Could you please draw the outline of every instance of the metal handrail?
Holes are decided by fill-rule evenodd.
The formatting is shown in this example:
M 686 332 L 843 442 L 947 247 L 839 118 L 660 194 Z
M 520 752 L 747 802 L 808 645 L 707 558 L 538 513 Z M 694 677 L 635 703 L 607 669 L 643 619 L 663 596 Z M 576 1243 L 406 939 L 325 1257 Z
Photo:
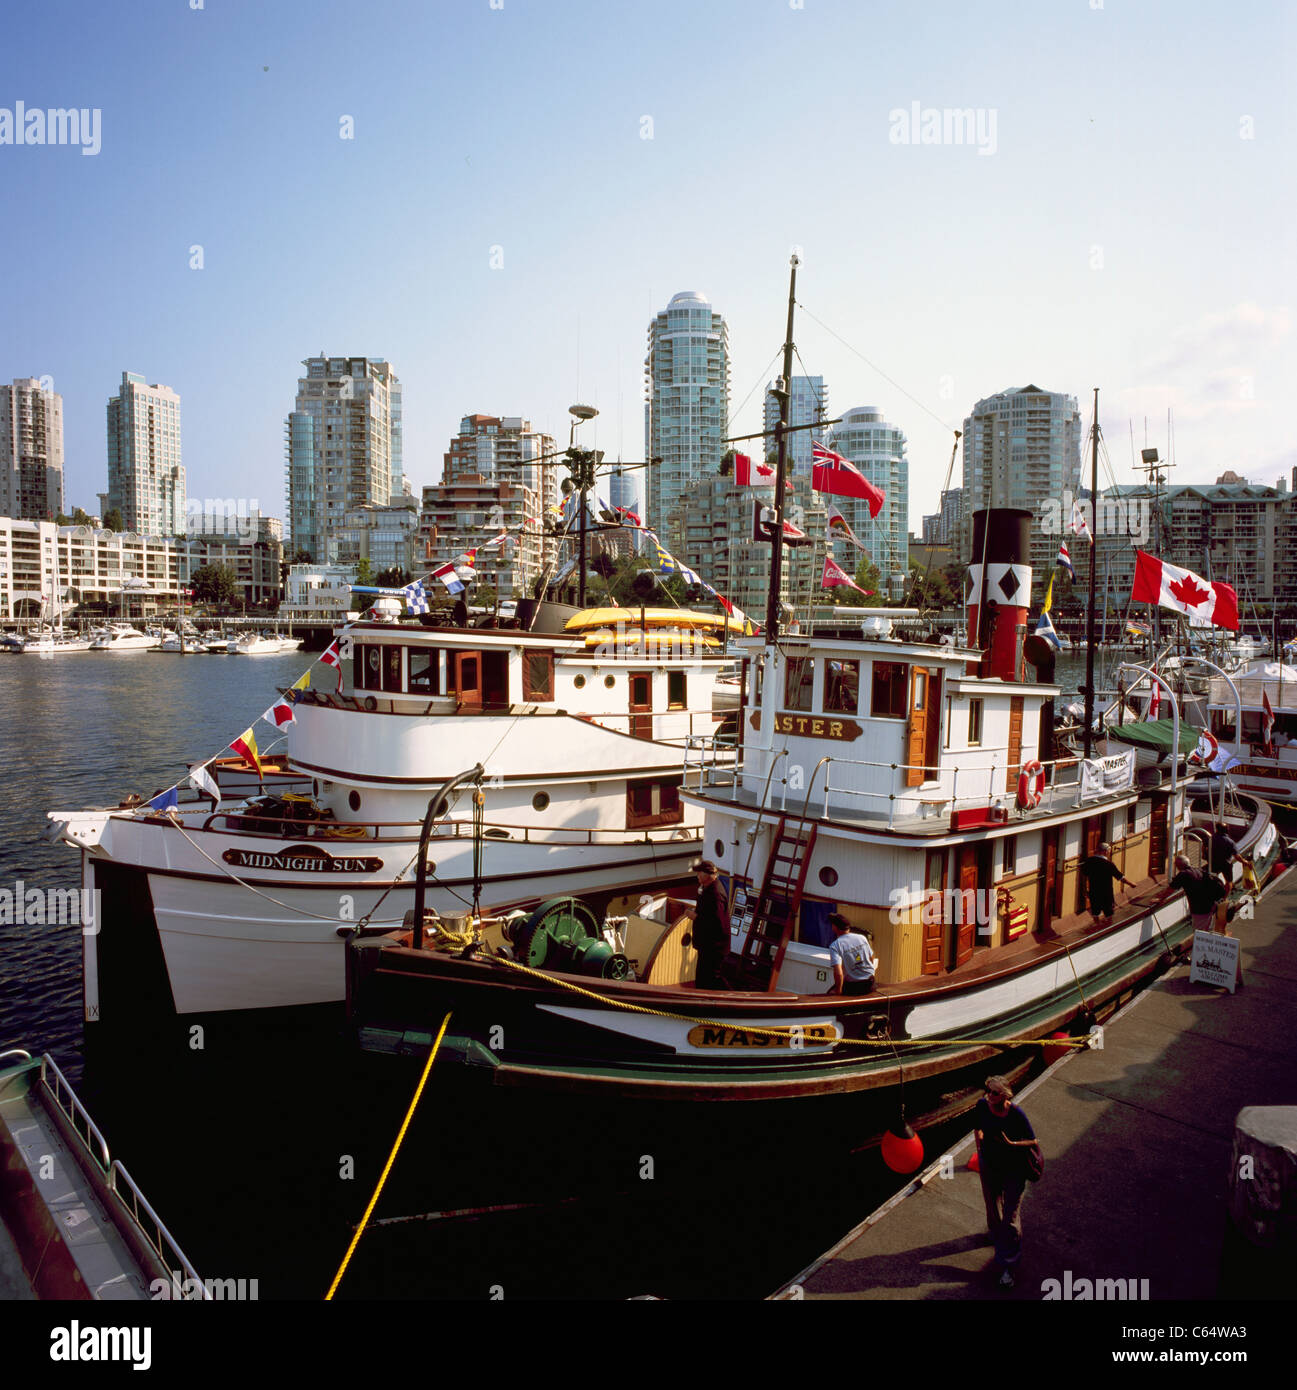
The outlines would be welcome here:
M 127 1211 L 140 1235 L 170 1271 L 183 1272 L 187 1282 L 198 1286 L 202 1301 L 213 1300 L 213 1295 L 175 1239 L 144 1196 L 138 1185 L 120 1160 L 113 1160 L 108 1173 L 108 1185 Z M 140 1218 L 141 1207 L 154 1228 L 152 1236 Z M 131 1199 L 128 1203 L 122 1191 L 123 1186 Z
M 939 799 L 955 809 L 962 803 L 967 806 L 981 806 L 990 798 L 1009 795 L 1011 791 L 997 792 L 994 785 L 997 775 L 1007 764 L 993 758 L 989 763 L 948 769 L 951 775 L 951 789 L 948 795 L 943 792 Z M 1054 770 L 1055 776 L 1049 781 L 1046 793 L 1048 811 L 1055 811 L 1061 793 L 1067 792 L 1069 805 L 1079 805 L 1080 778 L 1064 780 L 1056 774 L 1085 762 L 1082 757 L 1067 757 L 1042 762 L 1043 767 Z M 896 791 L 875 791 L 840 787 L 834 790 L 838 797 L 887 802 L 889 807 L 889 825 L 894 821 Z M 928 766 L 835 757 L 820 760 L 834 762 L 851 767 L 876 768 L 899 772 L 921 767 L 928 771 Z M 958 794 L 958 781 L 961 770 L 965 775 L 976 772 L 990 773 L 986 789 L 961 798 Z M 767 750 L 774 753 L 759 808 L 763 807 L 768 795 L 778 757 L 787 753 L 788 749 Z M 830 789 L 826 778 L 825 815 L 828 811 Z M 703 785 L 719 786 L 721 781 L 708 778 Z M 726 784 L 737 789 L 738 781 L 736 776 Z M 781 779 L 786 797 L 787 777 Z M 921 789 L 915 787 L 912 792 L 917 796 Z M 944 769 L 939 785 L 944 779 Z
M 41 1057 L 41 1078 L 51 1098 L 76 1131 L 78 1118 L 84 1123 L 87 1133 L 84 1137 L 89 1152 L 88 1137 L 93 1137 L 100 1149 L 102 1156 L 93 1154 L 106 1174 L 111 1169 L 112 1161 L 106 1140 L 58 1066 L 47 1053 Z M 51 1071 L 59 1084 L 53 1087 L 48 1080 Z M 60 1093 L 60 1089 L 66 1091 L 67 1101 Z
M 291 828 L 280 831 L 236 828 L 225 826 L 214 827 L 221 834 L 259 836 L 263 838 L 300 839 L 334 844 L 341 848 L 351 845 L 398 844 L 418 838 L 421 821 L 383 822 L 351 821 L 295 821 L 282 818 L 268 818 L 257 821 L 258 827 L 285 826 Z M 522 833 L 523 843 L 542 842 L 541 837 L 568 836 L 585 837 L 570 842 L 592 844 L 599 842 L 595 837 L 604 835 L 630 837 L 627 842 L 642 840 L 649 829 L 679 830 L 682 826 L 650 827 L 633 831 L 615 827 L 544 826 L 488 820 L 484 830 L 498 829 Z M 321 835 L 312 836 L 309 832 L 320 827 L 346 827 L 361 826 L 367 830 L 394 829 L 407 831 L 404 835 L 381 836 L 376 834 L 354 839 Z M 472 833 L 471 821 L 447 818 L 433 827 L 432 838 L 461 838 L 461 830 Z M 212 821 L 230 816 L 239 817 L 241 812 L 214 812 L 206 818 L 201 830 L 213 829 Z M 452 827 L 454 834 L 444 834 L 444 827 Z

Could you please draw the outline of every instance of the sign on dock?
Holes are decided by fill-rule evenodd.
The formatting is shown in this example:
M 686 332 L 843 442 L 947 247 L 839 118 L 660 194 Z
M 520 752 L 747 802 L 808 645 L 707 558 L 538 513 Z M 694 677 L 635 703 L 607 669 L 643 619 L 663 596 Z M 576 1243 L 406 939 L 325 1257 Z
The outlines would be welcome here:
M 1193 938 L 1190 978 L 1190 982 L 1200 982 L 1227 988 L 1231 994 L 1235 992 L 1238 973 L 1241 942 L 1236 938 L 1228 937 L 1211 932 L 1195 932 Z

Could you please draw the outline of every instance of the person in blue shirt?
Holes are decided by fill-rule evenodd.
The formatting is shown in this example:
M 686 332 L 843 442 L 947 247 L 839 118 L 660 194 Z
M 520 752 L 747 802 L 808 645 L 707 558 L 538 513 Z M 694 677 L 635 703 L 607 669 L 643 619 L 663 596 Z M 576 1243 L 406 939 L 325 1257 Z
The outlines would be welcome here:
M 874 991 L 877 961 L 866 934 L 853 928 L 842 913 L 832 913 L 827 917 L 835 938 L 828 948 L 833 961 L 834 985 L 828 992 L 853 996 L 866 995 Z

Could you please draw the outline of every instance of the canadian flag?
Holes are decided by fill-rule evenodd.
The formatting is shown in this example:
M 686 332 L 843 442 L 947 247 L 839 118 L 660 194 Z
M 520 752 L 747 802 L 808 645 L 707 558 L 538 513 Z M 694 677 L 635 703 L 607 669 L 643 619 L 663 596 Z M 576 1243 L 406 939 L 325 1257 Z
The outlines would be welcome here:
M 754 463 L 749 456 L 736 452 L 734 478 L 737 486 L 775 486 L 777 470 L 774 464 L 762 462 Z M 793 491 L 793 486 L 791 481 L 785 480 L 785 491 Z
M 1151 692 L 1147 716 L 1149 720 L 1156 720 L 1159 716 L 1161 700 L 1161 684 L 1154 678 L 1151 683 Z M 1157 677 L 1156 664 L 1152 668 L 1153 676 Z
M 1142 551 L 1138 551 L 1131 601 L 1159 604 L 1220 627 L 1238 630 L 1240 626 L 1236 591 L 1229 585 L 1221 582 L 1207 582 L 1191 572 L 1177 568 Z
M 1267 756 L 1273 756 L 1273 732 L 1275 717 L 1268 698 L 1268 693 L 1263 690 L 1262 733 Z

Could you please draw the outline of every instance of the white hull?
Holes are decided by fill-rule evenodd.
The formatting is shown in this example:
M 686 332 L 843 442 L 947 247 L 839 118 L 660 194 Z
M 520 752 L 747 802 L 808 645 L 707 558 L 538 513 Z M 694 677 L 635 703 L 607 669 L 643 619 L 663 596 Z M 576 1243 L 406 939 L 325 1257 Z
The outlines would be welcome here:
M 397 929 L 414 903 L 413 841 L 303 839 L 295 843 L 243 834 L 167 829 L 143 822 L 111 821 L 107 830 L 114 864 L 138 866 L 144 871 L 176 1012 L 186 1014 L 341 1002 L 345 987 L 344 937 L 366 913 L 377 912 L 371 924 Z M 483 896 L 493 904 L 633 888 L 653 879 L 685 879 L 700 847 L 698 828 L 656 832 L 652 843 L 622 835 L 620 843 L 573 844 L 573 836 L 556 832 L 551 842 L 485 840 L 483 852 Z M 434 839 L 429 851 L 436 868 L 427 885 L 426 904 L 443 913 L 463 913 L 472 895 L 473 848 L 471 838 Z M 300 871 L 225 866 L 224 854 L 233 848 L 246 854 L 282 855 L 304 847 L 336 857 L 381 860 L 381 867 L 370 873 L 327 873 L 305 879 Z M 84 935 L 87 1020 L 103 1019 L 98 995 L 99 951 L 115 949 L 113 912 L 106 911 L 101 933 Z M 92 877 L 97 859 L 92 851 L 85 868 Z

